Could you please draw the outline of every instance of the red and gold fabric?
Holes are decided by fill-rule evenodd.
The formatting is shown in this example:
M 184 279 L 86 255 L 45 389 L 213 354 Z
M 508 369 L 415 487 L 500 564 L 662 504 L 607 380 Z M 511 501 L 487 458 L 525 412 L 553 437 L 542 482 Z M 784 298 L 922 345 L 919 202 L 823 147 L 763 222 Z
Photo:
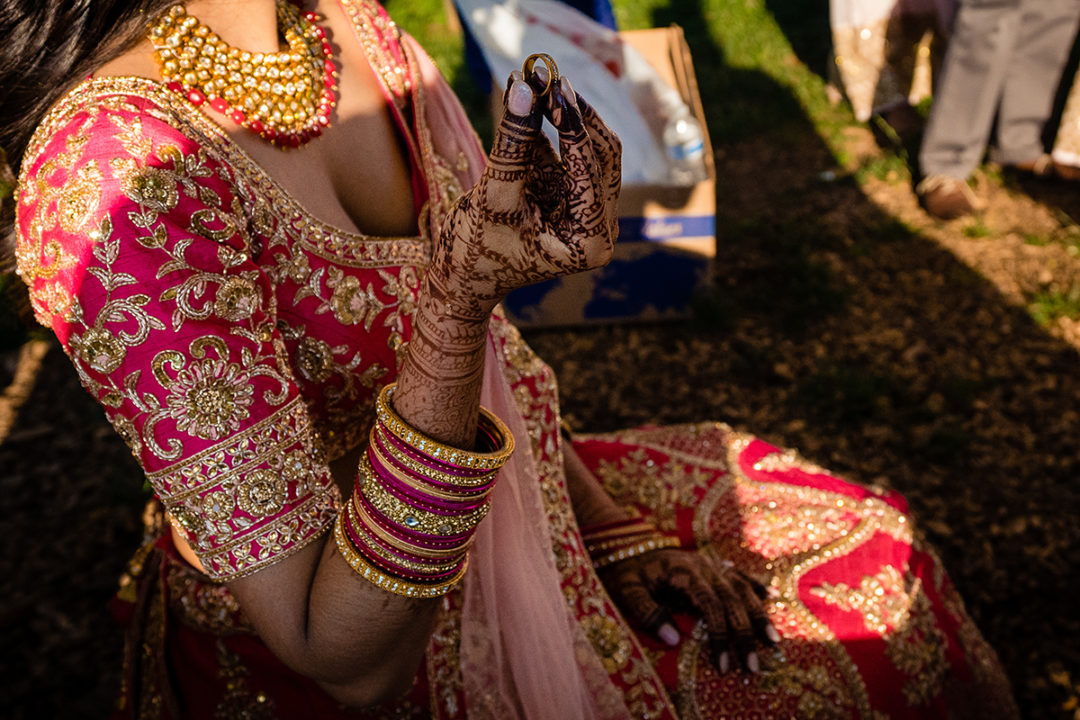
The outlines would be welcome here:
M 54 329 L 86 387 L 133 450 L 171 522 L 199 554 L 201 571 L 181 560 L 163 521 L 134 559 L 116 609 L 128 626 L 127 669 L 121 715 L 166 718 L 413 717 L 462 718 L 481 714 L 461 675 L 463 589 L 448 594 L 415 686 L 395 707 L 349 712 L 275 659 L 252 631 L 223 581 L 261 570 L 328 531 L 341 505 L 326 465 L 363 442 L 372 424 L 375 394 L 395 377 L 409 340 L 419 282 L 430 255 L 429 238 L 455 197 L 476 178 L 483 158 L 462 111 L 427 59 L 372 0 L 341 0 L 377 76 L 412 163 L 419 236 L 375 237 L 342 231 L 313 217 L 198 109 L 151 79 L 91 79 L 74 88 L 46 118 L 26 154 L 18 192 L 19 266 L 40 321 Z M 529 453 L 545 516 L 534 519 L 549 541 L 563 599 L 607 683 L 621 694 L 624 716 L 658 718 L 770 717 L 847 718 L 1014 717 L 1008 684 L 932 551 L 921 540 L 899 495 L 843 481 L 761 441 L 714 423 L 580 437 L 574 446 L 610 494 L 689 547 L 720 555 L 774 589 L 768 610 L 783 639 L 759 675 L 716 673 L 698 621 L 680 616 L 683 643 L 672 650 L 630 628 L 602 587 L 584 546 L 566 492 L 556 379 L 505 320 L 495 317 L 488 359 L 505 380 L 525 426 L 516 436 L 519 453 Z

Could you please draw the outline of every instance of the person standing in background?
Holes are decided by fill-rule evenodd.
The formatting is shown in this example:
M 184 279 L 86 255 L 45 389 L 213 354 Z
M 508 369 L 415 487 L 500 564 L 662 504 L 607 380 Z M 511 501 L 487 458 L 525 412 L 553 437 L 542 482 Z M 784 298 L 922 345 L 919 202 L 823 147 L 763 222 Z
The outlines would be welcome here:
M 919 154 L 920 168 L 924 178 L 915 189 L 928 213 L 942 219 L 953 219 L 973 213 L 981 203 L 967 184 L 967 179 L 982 159 L 997 117 L 996 145 L 990 157 L 1003 165 L 1040 175 L 1055 175 L 1055 165 L 1043 146 L 1043 131 L 1053 109 L 1054 98 L 1080 21 L 1080 0 L 962 0 L 945 58 L 942 75 Z
M 915 136 L 922 130 L 923 120 L 913 106 L 930 95 L 931 77 L 939 66 L 948 29 L 956 12 L 957 0 L 830 0 L 829 9 L 836 75 L 858 121 L 867 122 L 878 116 L 902 138 Z

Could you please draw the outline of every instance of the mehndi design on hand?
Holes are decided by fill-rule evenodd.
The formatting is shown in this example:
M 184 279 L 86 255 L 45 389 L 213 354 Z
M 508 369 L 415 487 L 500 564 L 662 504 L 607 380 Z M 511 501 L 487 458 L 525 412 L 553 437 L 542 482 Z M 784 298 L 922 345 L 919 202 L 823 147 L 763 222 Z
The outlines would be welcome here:
M 542 99 L 519 72 L 513 73 L 504 96 L 506 111 L 498 128 L 486 169 L 477 184 L 454 203 L 434 243 L 432 261 L 424 278 L 414 322 L 414 331 L 400 378 L 398 398 L 401 413 L 442 441 L 464 447 L 473 440 L 467 429 L 475 427 L 475 409 L 482 376 L 485 340 L 490 312 L 512 289 L 604 265 L 609 261 L 618 230 L 617 204 L 621 175 L 621 142 L 563 77 Z M 546 115 L 559 132 L 559 156 L 539 130 Z
M 715 663 L 723 674 L 738 662 L 754 673 L 760 669 L 759 649 L 776 644 L 781 638 L 769 621 L 764 608 L 765 587 L 759 582 L 736 569 L 729 563 L 714 559 L 708 552 L 662 549 L 617 563 L 599 571 L 605 586 L 630 620 L 642 628 L 658 634 L 666 642 L 673 644 L 665 635 L 664 626 L 674 629 L 672 610 L 666 603 L 673 591 L 681 605 L 688 604 L 705 622 Z
M 609 261 L 617 233 L 617 207 L 621 170 L 621 145 L 617 137 L 573 89 L 565 76 L 541 99 L 518 72 L 513 74 L 506 95 L 508 109 L 497 131 L 486 170 L 477 185 L 459 199 L 443 226 L 425 282 L 425 290 L 442 305 L 443 313 L 464 320 L 484 321 L 492 308 L 510 291 L 533 283 L 598 267 Z M 559 156 L 539 130 L 545 114 L 559 131 Z M 523 110 L 522 97 L 531 100 L 531 108 L 522 115 L 513 110 Z

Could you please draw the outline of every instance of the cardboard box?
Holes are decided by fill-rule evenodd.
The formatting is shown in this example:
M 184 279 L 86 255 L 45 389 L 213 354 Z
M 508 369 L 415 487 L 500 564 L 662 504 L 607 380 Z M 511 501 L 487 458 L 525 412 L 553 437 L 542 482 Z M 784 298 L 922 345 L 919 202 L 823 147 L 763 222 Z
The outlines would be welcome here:
M 620 237 L 611 263 L 604 268 L 523 288 L 511 294 L 503 304 L 513 320 L 522 327 L 534 327 L 626 321 L 646 321 L 687 317 L 693 298 L 709 284 L 715 250 L 716 183 L 713 155 L 689 50 L 680 26 L 624 32 L 620 36 L 646 58 L 667 82 L 678 89 L 703 128 L 708 179 L 690 188 L 644 185 L 623 185 L 619 209 Z

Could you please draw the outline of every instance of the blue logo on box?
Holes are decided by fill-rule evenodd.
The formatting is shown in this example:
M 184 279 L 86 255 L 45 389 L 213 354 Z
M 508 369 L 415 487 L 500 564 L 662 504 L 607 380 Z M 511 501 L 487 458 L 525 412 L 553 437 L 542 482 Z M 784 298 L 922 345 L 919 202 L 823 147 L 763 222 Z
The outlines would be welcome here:
M 680 238 L 715 237 L 715 215 L 694 216 L 672 215 L 656 217 L 627 217 L 619 219 L 620 242 L 638 242 L 643 241 L 662 242 Z

